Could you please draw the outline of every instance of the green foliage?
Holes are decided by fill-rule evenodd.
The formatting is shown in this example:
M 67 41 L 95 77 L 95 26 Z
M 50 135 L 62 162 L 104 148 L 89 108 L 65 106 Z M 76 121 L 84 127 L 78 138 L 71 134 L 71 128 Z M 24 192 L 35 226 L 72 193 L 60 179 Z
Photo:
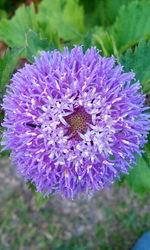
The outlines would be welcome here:
M 10 20 L 6 19 L 3 19 L 0 23 L 0 40 L 1 40 L 11 47 L 19 47 L 24 46 L 25 38 L 26 38 L 26 34 L 30 28 L 31 29 L 36 30 L 37 28 L 37 21 L 33 5 L 29 6 L 31 7 L 27 7 L 23 6 L 17 9 L 15 15 Z
M 3 18 L 0 24 L 0 40 L 2 40 L 11 47 L 16 46 L 14 47 L 24 46 L 28 30 L 31 29 L 35 32 L 42 38 L 46 38 L 54 44 L 58 48 L 60 48 L 66 44 L 68 45 L 84 43 L 87 36 L 86 31 L 94 38 L 92 44 L 95 44 L 102 49 L 105 56 L 109 56 L 113 53 L 117 56 L 128 48 L 138 43 L 142 39 L 149 39 L 150 35 L 150 18 L 149 14 L 150 6 L 150 1 L 133 1 L 128 5 L 129 1 L 119 0 L 111 1 L 109 0 L 105 1 L 103 0 L 99 1 L 95 0 L 91 6 L 91 11 L 88 7 L 88 14 L 84 17 L 84 10 L 77 0 L 58 0 L 54 1 L 44 0 L 38 5 L 38 12 L 36 15 L 33 4 L 28 7 L 22 6 L 18 8 L 14 16 L 10 20 Z M 98 15 L 92 20 L 95 20 L 94 25 L 102 24 L 103 26 L 92 27 L 92 31 L 87 30 L 88 26 L 87 16 L 90 22 L 91 17 L 90 15 Z M 112 26 L 105 27 L 106 25 L 114 23 Z M 86 11 L 86 3 L 81 1 L 84 5 Z M 118 17 L 116 18 L 118 11 L 119 11 Z
M 61 41 L 59 45 L 59 39 L 70 40 L 73 42 L 75 42 L 82 38 L 82 33 L 84 29 L 84 17 L 83 8 L 79 5 L 77 0 L 64 0 L 62 1 L 58 0 L 54 1 L 44 0 L 39 5 L 39 9 L 38 14 L 36 14 L 34 8 L 33 4 L 28 7 L 23 6 L 17 9 L 15 15 L 10 20 L 4 19 L 0 22 L 0 40 L 2 40 L 11 47 L 16 46 L 14 47 L 24 46 L 26 39 L 26 35 L 29 29 L 39 33 L 42 38 L 46 38 L 54 43 L 57 47 L 61 46 Z
M 124 54 L 120 57 L 120 61 L 123 66 L 124 64 L 124 70 L 127 72 L 132 70 L 136 73 L 136 77 L 141 83 L 143 87 L 144 92 L 146 93 L 150 93 L 150 42 L 147 43 L 143 41 L 144 42 L 140 42 L 138 46 L 136 47 L 134 51 L 131 49 L 130 49 Z
M 51 197 L 44 198 L 43 195 L 37 192 L 33 195 L 35 195 L 35 199 L 36 209 L 37 210 L 41 209 L 50 198 Z
M 32 183 L 30 182 L 32 181 L 27 181 L 27 183 L 26 183 L 28 187 L 33 193 L 35 197 L 36 209 L 39 210 L 45 202 L 47 202 L 49 198 L 44 198 L 43 195 L 37 192 L 36 193 L 36 188 L 34 184 Z
M 20 57 L 25 57 L 31 62 L 33 62 L 33 55 L 38 55 L 38 52 L 42 50 L 50 50 L 54 49 L 54 45 L 51 43 L 46 39 L 42 39 L 38 36 L 39 35 L 31 30 L 29 30 L 25 36 L 24 47 L 17 48 L 13 48 L 8 51 L 4 57 L 4 58 L 0 60 L 0 101 L 2 98 L 2 96 L 5 90 L 6 83 L 7 84 L 9 84 L 9 81 L 11 76 L 13 72 L 16 68 Z
M 137 162 L 136 166 L 129 170 L 129 175 L 121 174 L 121 180 L 116 179 L 116 183 L 119 187 L 120 186 L 124 183 L 125 180 L 127 182 L 130 188 L 134 190 L 134 192 L 138 193 L 142 195 L 150 192 L 150 132 L 148 136 L 148 141 L 144 148 L 145 152 L 146 153 L 143 153 L 142 157 L 138 155 L 136 156 Z
M 72 27 L 72 29 L 76 29 L 78 31 L 76 32 L 81 32 L 81 34 L 84 30 L 84 14 L 83 7 L 78 4 L 79 1 L 77 0 L 68 0 L 70 1 L 66 1 L 66 5 L 65 5 L 62 17 L 63 17 L 65 23 L 71 25 Z
M 6 3 L 6 0 L 1 0 L 0 3 L 0 8 L 4 8 Z
M 43 36 L 45 36 L 50 39 L 51 39 L 51 30 L 56 33 L 57 30 L 58 37 L 61 39 L 68 40 L 72 40 L 70 41 L 75 42 L 80 39 L 81 39 L 82 33 L 84 29 L 84 17 L 83 8 L 79 5 L 77 0 L 54 0 L 56 1 L 43 0 L 39 6 L 39 11 L 37 15 L 38 23 L 41 28 L 40 30 Z
M 138 155 L 136 156 L 137 162 L 136 166 L 134 166 L 134 168 L 129 170 L 129 175 L 123 175 L 122 178 L 123 181 L 126 180 L 130 188 L 134 190 L 136 192 L 140 194 L 142 194 L 149 193 L 150 191 L 150 134 L 149 132 L 148 139 L 148 143 L 145 145 L 144 150 L 145 148 L 145 153 L 143 153 L 142 157 L 138 156 Z
M 0 0 L 0 9 L 1 9 L 10 15 L 12 15 L 12 14 L 17 6 L 21 4 L 21 3 L 27 1 L 25 0 L 16 0 L 18 1 L 14 0 Z
M 12 48 L 14 49 L 10 49 L 6 54 L 3 59 L 0 60 L 0 94 L 2 94 L 3 93 L 5 89 L 5 85 L 9 83 L 9 80 L 12 74 L 15 69 L 18 62 L 18 60 L 23 54 L 25 49 L 23 48 Z
M 28 180 L 26 183 L 28 187 L 28 190 L 29 188 L 32 192 L 36 192 L 36 188 L 34 184 L 30 182 L 32 181 Z
M 142 158 L 138 156 L 137 157 L 137 166 L 135 167 L 130 171 L 129 170 L 129 174 L 126 178 L 127 181 L 129 185 L 134 191 L 142 194 L 148 192 L 150 192 L 150 166 L 144 157 Z
M 128 6 L 127 7 L 123 6 L 120 11 L 118 17 L 111 30 L 110 29 L 110 33 L 114 38 L 116 43 L 116 47 L 118 48 L 120 52 L 122 52 L 126 50 L 126 48 L 130 47 L 138 43 L 141 39 L 145 38 L 146 39 L 150 38 L 150 14 L 149 16 L 150 10 L 150 3 L 149 1 L 145 1 L 137 2 L 139 1 L 134 1 Z
M 125 0 L 127 1 L 121 0 L 101 0 L 97 0 L 96 3 L 99 7 L 98 10 L 100 22 L 100 24 L 104 26 L 107 25 L 113 24 L 114 20 L 115 21 L 119 11 L 120 7 L 125 6 L 133 0 Z
M 97 27 L 96 29 L 95 27 L 95 32 L 93 34 L 93 44 L 96 44 L 98 48 L 99 47 L 99 45 L 102 50 L 103 55 L 107 57 L 111 55 L 113 50 L 113 52 L 117 57 L 118 53 L 115 43 L 113 39 L 113 37 L 111 37 L 107 30 L 103 27 Z
M 118 58 L 118 54 L 122 53 L 128 49 L 128 48 L 138 44 L 139 41 L 145 39 L 150 39 L 150 14 L 149 16 L 150 8 L 150 2 L 148 1 L 133 1 L 127 6 L 122 6 L 119 12 L 119 14 L 116 20 L 113 25 L 103 29 L 99 26 L 99 32 L 98 39 L 96 36 L 96 41 L 99 42 L 100 46 L 104 49 L 106 50 L 108 55 L 114 54 Z M 109 42 L 109 50 L 107 45 Z
M 54 45 L 51 43 L 47 41 L 49 40 L 45 39 L 41 39 L 38 35 L 38 34 L 33 31 L 31 29 L 27 32 L 25 42 L 25 48 L 26 50 L 25 57 L 31 62 L 35 61 L 33 59 L 33 55 L 37 56 L 39 51 L 44 50 L 51 50 L 55 49 Z
M 80 1 L 83 5 L 85 9 L 85 13 L 86 25 L 88 24 L 88 27 L 93 27 L 91 26 L 96 25 L 107 26 L 113 24 L 114 20 L 115 21 L 118 14 L 118 12 L 121 6 L 126 5 L 132 1 L 133 0 L 95 0 L 91 1 L 85 0 L 80 0 Z
M 7 18 L 7 12 L 1 9 L 0 10 L 0 20 L 4 18 Z
M 83 40 L 83 44 L 84 44 L 83 50 L 85 51 L 92 46 L 92 37 L 93 33 L 92 32 L 88 32 L 85 36 Z

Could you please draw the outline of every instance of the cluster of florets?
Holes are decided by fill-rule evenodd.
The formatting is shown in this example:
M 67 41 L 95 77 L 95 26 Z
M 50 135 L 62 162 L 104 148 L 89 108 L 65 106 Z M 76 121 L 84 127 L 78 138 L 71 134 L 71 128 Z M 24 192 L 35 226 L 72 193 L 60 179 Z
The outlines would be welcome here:
M 36 187 L 38 192 L 48 195 L 53 192 L 61 192 L 64 197 L 73 198 L 77 194 L 84 193 L 87 195 L 91 191 L 100 190 L 114 182 L 115 177 L 119 177 L 120 173 L 127 174 L 130 166 L 135 163 L 135 154 L 141 154 L 142 148 L 146 141 L 146 137 L 149 129 L 149 124 L 148 115 L 145 111 L 144 102 L 144 97 L 140 91 L 141 85 L 137 82 L 133 83 L 135 74 L 133 72 L 123 73 L 123 66 L 117 65 L 114 57 L 108 58 L 102 57 L 95 48 L 90 48 L 83 54 L 82 46 L 73 48 L 70 52 L 66 47 L 62 53 L 56 50 L 49 52 L 41 52 L 40 58 L 35 58 L 35 63 L 32 65 L 27 64 L 14 75 L 4 98 L 4 102 L 3 107 L 6 113 L 5 119 L 3 125 L 7 129 L 4 133 L 4 139 L 5 149 L 12 149 L 11 157 L 18 167 L 18 172 L 25 177 L 25 180 L 30 180 Z

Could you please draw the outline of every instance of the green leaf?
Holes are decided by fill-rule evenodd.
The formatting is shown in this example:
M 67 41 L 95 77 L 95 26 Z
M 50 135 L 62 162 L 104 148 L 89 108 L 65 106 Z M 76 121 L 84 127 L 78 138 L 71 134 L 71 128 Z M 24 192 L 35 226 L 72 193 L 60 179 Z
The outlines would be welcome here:
M 109 57 L 112 53 L 113 50 L 114 52 L 115 53 L 113 54 L 118 55 L 117 49 L 116 47 L 113 39 L 110 35 L 106 30 L 106 29 L 103 28 L 105 27 L 97 27 L 96 29 L 95 27 L 95 32 L 93 34 L 93 45 L 97 45 L 98 48 L 100 45 L 100 49 L 102 49 L 102 54 L 107 57 L 108 55 Z
M 30 62 L 34 62 L 33 55 L 37 56 L 39 51 L 44 50 L 53 50 L 55 48 L 53 44 L 51 43 L 46 39 L 44 39 L 40 38 L 38 34 L 30 29 L 27 33 L 26 36 L 26 41 L 25 39 L 26 43 L 25 42 L 26 50 L 26 57 Z
M 118 14 L 118 12 L 121 6 L 126 5 L 132 1 L 133 0 L 94 0 L 90 1 L 84 0 L 80 0 L 81 4 L 83 4 L 85 11 L 85 20 L 86 26 L 91 27 L 95 26 L 93 25 L 98 25 L 107 26 L 113 24 L 114 20 L 115 21 Z
M 35 196 L 35 201 L 36 209 L 39 210 L 42 206 L 44 204 L 49 200 L 52 195 L 52 194 L 49 196 L 45 198 L 42 194 L 37 192 L 36 189 L 36 187 L 29 179 L 26 183 L 29 189 L 30 190 L 32 191 L 34 196 Z
M 136 45 L 142 40 L 146 40 L 150 39 L 150 2 L 148 1 L 134 1 L 127 5 L 128 6 L 123 5 L 120 9 L 118 16 L 116 20 L 112 26 L 106 27 L 104 30 L 104 27 L 99 27 L 99 31 L 95 34 L 96 42 L 98 43 L 99 47 L 105 50 L 105 55 L 109 56 L 113 54 L 118 58 L 119 54 L 120 54 L 126 51 L 127 49 Z
M 19 47 L 24 46 L 25 38 L 27 32 L 30 28 L 34 30 L 38 29 L 37 28 L 37 23 L 36 16 L 33 5 L 31 5 L 28 7 L 23 6 L 17 9 L 15 14 L 10 20 L 4 19 L 0 22 L 0 40 L 1 40 L 11 47 Z
M 143 87 L 144 92 L 146 93 L 150 93 L 150 42 L 147 43 L 143 41 L 139 43 L 139 44 L 135 49 L 134 51 L 130 49 L 123 55 L 120 57 L 120 61 L 123 66 L 124 66 L 124 70 L 127 72 L 132 70 L 136 73 L 136 77 L 141 83 Z
M 110 34 L 114 37 L 116 45 L 117 49 L 118 48 L 119 52 L 123 52 L 124 51 L 128 48 L 136 44 L 142 39 L 150 39 L 150 3 L 149 1 L 145 1 L 137 2 L 139 1 L 135 1 L 130 3 L 130 5 L 126 7 L 124 6 L 120 9 L 118 19 L 117 17 L 116 21 L 110 30 Z
M 16 0 L 18 1 L 10 0 L 0 0 L 0 9 L 2 9 L 6 11 L 8 14 L 9 12 L 9 16 L 13 14 L 14 10 L 18 7 L 17 6 L 23 2 L 26 2 L 23 0 Z
M 10 20 L 4 19 L 0 22 L 0 40 L 4 41 L 8 45 L 11 47 L 15 46 L 16 47 L 24 46 L 26 39 L 26 35 L 29 29 L 31 29 L 39 34 L 41 38 L 46 38 L 55 44 L 55 46 L 59 47 L 63 46 L 63 43 L 67 41 L 75 43 L 80 42 L 82 38 L 82 34 L 84 30 L 84 15 L 82 6 L 78 5 L 78 0 L 54 0 L 56 1 L 43 0 L 38 7 L 38 12 L 36 15 L 33 4 L 28 7 L 22 6 L 18 8 L 14 15 Z
M 118 14 L 118 12 L 121 6 L 127 6 L 132 0 L 103 0 L 101 1 L 97 0 L 97 5 L 99 2 L 100 9 L 99 7 L 100 11 L 100 21 L 101 25 L 108 25 L 113 24 L 114 20 L 115 21 Z
M 143 194 L 144 193 L 150 192 L 150 169 L 148 164 L 144 158 L 140 158 L 140 156 L 137 156 L 137 166 L 136 166 L 132 169 L 129 171 L 129 175 L 126 178 L 127 182 L 132 189 L 136 192 Z
M 28 189 L 32 191 L 34 194 L 36 192 L 36 188 L 34 184 L 33 184 L 29 179 L 26 183 L 28 187 Z
M 25 48 L 14 48 L 10 50 L 6 53 L 6 54 L 3 59 L 0 60 L 0 94 L 4 93 L 5 85 L 9 83 L 9 80 L 14 70 L 15 69 L 18 62 L 18 60 L 23 54 L 25 50 Z
M 80 40 L 82 36 L 82 32 L 84 31 L 84 15 L 82 6 L 79 5 L 77 0 L 54 0 L 56 1 L 43 0 L 39 6 L 39 11 L 37 17 L 38 15 L 39 26 L 42 27 L 41 32 L 44 32 L 49 39 L 51 30 L 56 30 L 58 34 L 59 38 L 61 38 L 65 40 L 71 40 L 75 41 Z
M 45 198 L 44 196 L 43 198 L 43 195 L 37 192 L 35 192 L 34 196 L 35 194 L 35 202 L 36 208 L 37 210 L 41 209 L 42 206 L 46 204 L 45 203 L 51 198 L 49 197 Z
M 92 43 L 92 38 L 93 34 L 94 33 L 90 32 L 88 33 L 84 36 L 83 43 L 84 46 L 83 49 L 85 51 L 89 48 L 91 47 Z
M 9 82 L 10 78 L 18 63 L 18 59 L 21 57 L 25 57 L 31 62 L 33 62 L 33 55 L 38 55 L 38 52 L 41 50 L 50 50 L 54 49 L 54 48 L 53 44 L 49 42 L 45 39 L 42 39 L 38 36 L 39 35 L 31 30 L 29 30 L 26 34 L 24 43 L 25 45 L 25 47 L 21 48 L 14 48 L 9 50 L 6 54 L 3 59 L 0 60 L 0 98 L 1 100 L 5 89 L 5 85 L 10 83 Z
M 83 7 L 79 5 L 79 1 L 77 0 L 67 0 L 64 9 L 62 17 L 64 21 L 64 23 L 69 24 L 71 29 L 76 29 L 77 31 L 82 33 L 84 30 L 84 14 Z
M 148 141 L 144 148 L 145 150 L 144 158 L 147 163 L 150 169 L 150 132 L 148 135 Z
M 0 3 L 0 8 L 5 8 L 6 0 L 1 0 Z
M 4 18 L 7 18 L 7 12 L 4 10 L 0 9 L 0 20 Z

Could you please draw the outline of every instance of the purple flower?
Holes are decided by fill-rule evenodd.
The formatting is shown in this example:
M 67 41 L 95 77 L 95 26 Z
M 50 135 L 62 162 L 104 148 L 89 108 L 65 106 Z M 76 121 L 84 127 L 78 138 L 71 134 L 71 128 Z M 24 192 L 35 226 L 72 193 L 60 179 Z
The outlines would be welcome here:
M 114 182 L 115 177 L 119 177 L 120 173 L 127 174 L 130 166 L 136 163 L 135 154 L 142 154 L 142 148 L 146 141 L 146 137 L 150 128 L 149 117 L 144 106 L 145 98 L 140 91 L 141 85 L 137 82 L 133 83 L 135 74 L 133 72 L 123 73 L 123 66 L 117 65 L 114 57 L 108 58 L 102 57 L 95 48 L 90 48 L 83 54 L 82 46 L 73 48 L 69 53 L 68 48 L 64 48 L 64 52 L 60 52 L 56 50 L 51 52 L 41 52 L 41 58 L 35 58 L 35 63 L 32 65 L 26 64 L 24 68 L 15 73 L 4 98 L 4 102 L 3 107 L 6 114 L 3 126 L 8 129 L 4 131 L 4 149 L 12 149 L 11 157 L 18 167 L 18 172 L 28 180 L 35 184 L 38 192 L 48 195 L 53 191 L 62 193 L 63 197 L 68 197 L 72 199 L 74 196 L 83 192 L 87 195 L 89 192 L 102 189 L 110 184 Z

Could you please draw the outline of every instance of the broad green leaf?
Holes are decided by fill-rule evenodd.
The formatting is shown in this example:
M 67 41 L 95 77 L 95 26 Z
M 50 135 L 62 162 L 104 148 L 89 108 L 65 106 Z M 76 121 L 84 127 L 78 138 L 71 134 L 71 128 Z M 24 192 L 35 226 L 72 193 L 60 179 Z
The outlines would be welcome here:
M 115 21 L 118 14 L 118 12 L 121 6 L 126 5 L 132 1 L 134 0 L 94 0 L 90 1 L 86 0 L 80 0 L 81 4 L 83 4 L 85 10 L 85 14 L 86 26 L 88 25 L 88 27 L 93 27 L 93 25 L 100 25 L 105 26 L 113 24 L 114 20 Z
M 136 77 L 141 83 L 143 87 L 144 92 L 146 93 L 150 93 L 150 42 L 147 43 L 143 41 L 144 42 L 140 42 L 138 46 L 136 47 L 134 51 L 130 49 L 123 55 L 120 57 L 120 61 L 123 66 L 124 66 L 124 70 L 127 72 L 132 70 L 136 73 Z
M 119 12 L 119 16 L 117 17 L 116 21 L 112 27 L 109 32 L 114 38 L 117 47 L 120 53 L 124 51 L 128 48 L 136 44 L 142 39 L 150 39 L 150 3 L 149 1 L 145 1 L 137 2 L 139 1 L 134 1 L 128 6 L 127 7 L 123 6 Z
M 39 34 L 42 38 L 46 38 L 55 44 L 55 46 L 59 47 L 63 46 L 66 41 L 74 43 L 79 42 L 82 38 L 82 34 L 84 30 L 84 15 L 82 6 L 79 5 L 78 0 L 57 0 L 53 1 L 47 0 L 43 0 L 38 7 L 38 14 L 35 13 L 33 4 L 28 7 L 22 6 L 18 8 L 14 15 L 10 20 L 4 19 L 0 22 L 0 40 L 4 41 L 8 45 L 11 47 L 15 46 L 16 47 L 24 46 L 26 39 L 26 35 L 29 29 L 31 29 Z
M 85 21 L 86 27 L 89 32 L 89 27 L 94 27 L 92 26 L 97 25 L 101 24 L 99 22 L 99 16 L 98 11 L 99 9 L 97 3 L 96 5 L 97 1 L 101 2 L 98 0 L 80 0 L 81 5 L 84 7 L 85 17 Z
M 59 38 L 61 38 L 65 40 L 71 40 L 75 42 L 81 39 L 82 37 L 82 33 L 84 29 L 84 23 L 83 21 L 84 17 L 83 8 L 79 5 L 77 0 L 54 0 L 56 1 L 43 0 L 39 6 L 38 19 L 42 34 L 45 34 L 49 38 L 51 34 L 50 31 L 52 30 L 56 30 L 59 36 Z
M 129 171 L 129 175 L 126 178 L 127 182 L 132 189 L 136 192 L 143 194 L 144 193 L 150 192 L 150 167 L 145 158 L 140 158 L 138 155 L 137 158 L 137 166 L 136 166 L 132 169 Z
M 26 40 L 25 38 L 26 44 L 25 42 L 26 52 L 26 57 L 30 62 L 34 62 L 33 55 L 38 55 L 38 52 L 42 50 L 53 50 L 55 48 L 53 44 L 47 41 L 49 40 L 45 39 L 41 39 L 37 33 L 31 30 L 29 30 L 26 35 Z
M 116 19 L 116 18 L 118 15 L 119 10 L 121 6 L 126 6 L 133 0 L 112 0 L 114 1 L 110 0 L 97 0 L 97 5 L 99 5 L 99 12 L 100 24 L 103 25 L 108 25 L 113 24 L 113 23 Z
M 5 85 L 9 83 L 9 80 L 12 74 L 15 69 L 18 62 L 18 59 L 23 56 L 23 54 L 25 50 L 25 48 L 14 48 L 10 50 L 6 53 L 6 54 L 3 59 L 0 60 L 0 92 L 2 95 L 3 91 L 4 93 Z
M 9 83 L 9 80 L 18 63 L 18 59 L 21 57 L 26 57 L 29 61 L 33 62 L 33 58 L 32 55 L 38 55 L 38 52 L 42 50 L 50 50 L 54 49 L 54 48 L 53 44 L 49 42 L 45 39 L 42 39 L 38 36 L 39 35 L 31 30 L 29 30 L 26 34 L 24 44 L 25 46 L 22 48 L 14 48 L 8 51 L 4 57 L 4 58 L 0 60 L 0 91 L 1 95 L 3 94 L 5 87 L 5 85 Z
M 125 6 L 125 5 L 121 7 L 117 18 L 115 22 L 112 26 L 106 27 L 104 30 L 104 27 L 99 27 L 99 31 L 95 35 L 96 40 L 98 43 L 99 47 L 105 50 L 105 54 L 109 55 L 113 54 L 118 58 L 119 54 L 120 54 L 127 50 L 127 49 L 136 45 L 142 40 L 146 40 L 150 39 L 150 1 L 134 1 L 129 4 L 130 5 Z
M 62 17 L 65 23 L 69 24 L 71 29 L 76 29 L 77 31 L 82 33 L 84 30 L 84 14 L 83 7 L 79 5 L 79 1 L 77 0 L 67 0 L 64 8 L 63 15 Z
M 27 32 L 30 28 L 34 30 L 38 29 L 37 28 L 37 23 L 36 16 L 33 5 L 31 5 L 28 7 L 23 6 L 17 9 L 15 14 L 10 20 L 4 19 L 0 22 L 0 40 L 4 41 L 5 43 L 11 47 L 15 47 L 24 46 L 25 38 L 25 36 Z

